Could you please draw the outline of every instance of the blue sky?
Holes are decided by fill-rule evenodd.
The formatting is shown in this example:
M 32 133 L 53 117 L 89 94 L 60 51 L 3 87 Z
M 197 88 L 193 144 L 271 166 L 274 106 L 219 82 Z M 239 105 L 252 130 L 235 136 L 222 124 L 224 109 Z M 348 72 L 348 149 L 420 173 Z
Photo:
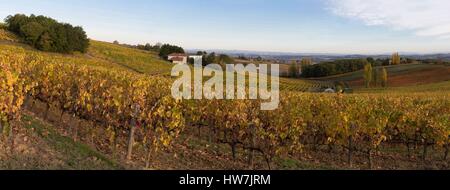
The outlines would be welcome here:
M 5 1 L 1 0 L 0 17 L 4 18 L 8 15 L 17 13 L 45 15 L 61 21 L 83 26 L 90 38 L 105 41 L 117 40 L 124 43 L 170 43 L 180 45 L 187 49 L 217 49 L 317 53 L 388 53 L 396 51 L 425 53 L 450 52 L 450 13 L 441 7 L 450 7 L 449 1 L 445 0 L 288 0 L 98 0 L 12 0 Z

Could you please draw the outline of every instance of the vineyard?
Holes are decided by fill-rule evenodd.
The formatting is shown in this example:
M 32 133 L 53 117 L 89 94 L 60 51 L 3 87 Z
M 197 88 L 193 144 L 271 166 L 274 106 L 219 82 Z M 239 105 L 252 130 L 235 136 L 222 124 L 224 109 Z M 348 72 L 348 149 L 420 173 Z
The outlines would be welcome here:
M 280 109 L 273 112 L 264 112 L 258 111 L 258 106 L 252 102 L 204 102 L 205 105 L 193 110 L 201 110 L 193 115 L 203 115 L 196 121 L 201 121 L 202 125 L 212 129 L 213 137 L 219 137 L 217 141 L 229 144 L 232 151 L 238 147 L 250 151 L 256 151 L 262 154 L 270 167 L 271 160 L 277 156 L 298 154 L 305 150 L 316 150 L 324 146 L 330 150 L 345 150 L 348 154 L 348 161 L 351 165 L 352 152 L 362 152 L 367 154 L 369 167 L 372 167 L 372 155 L 378 154 L 381 145 L 403 145 L 411 154 L 411 147 L 423 146 L 422 158 L 427 159 L 427 150 L 431 147 L 442 150 L 444 160 L 448 158 L 450 127 L 450 103 L 448 95 L 443 96 L 435 94 L 416 94 L 410 97 L 402 97 L 402 95 L 349 95 L 351 96 L 283 93 Z
M 128 160 L 136 159 L 134 149 L 138 145 L 145 150 L 144 160 L 146 169 L 151 166 L 151 157 L 159 151 L 170 149 L 175 141 L 189 131 L 199 131 L 190 134 L 209 142 L 228 146 L 227 150 L 220 149 L 216 151 L 229 151 L 233 158 L 244 156 L 250 167 L 261 160 L 265 163 L 265 169 L 274 169 L 274 159 L 287 157 L 300 158 L 307 152 L 325 152 L 345 155 L 350 168 L 356 156 L 367 158 L 367 168 L 375 168 L 374 160 L 388 154 L 385 150 L 393 147 L 404 150 L 411 158 L 420 150 L 420 162 L 428 160 L 447 163 L 450 144 L 450 94 L 446 91 L 398 93 L 394 92 L 373 94 L 363 93 L 351 95 L 333 94 L 299 93 L 333 86 L 333 83 L 284 79 L 280 81 L 282 90 L 280 108 L 269 112 L 260 110 L 261 101 L 249 100 L 192 100 L 176 101 L 169 95 L 172 79 L 162 76 L 156 76 L 166 71 L 147 70 L 145 66 L 146 60 L 142 60 L 137 56 L 132 60 L 123 58 L 127 53 L 121 54 L 121 50 L 113 50 L 111 45 L 94 42 L 94 47 L 103 46 L 94 50 L 90 50 L 90 56 L 101 57 L 101 59 L 92 59 L 85 55 L 63 56 L 56 54 L 45 54 L 12 46 L 3 46 L 0 55 L 0 129 L 13 152 L 14 146 L 13 138 L 25 107 L 34 107 L 39 102 L 45 105 L 43 120 L 47 120 L 51 109 L 60 110 L 59 123 L 73 132 L 72 137 L 77 140 L 80 130 L 87 130 L 86 139 L 92 142 L 101 139 L 108 142 L 112 152 L 118 147 L 126 147 L 125 156 Z M 67 115 L 91 124 L 89 129 L 82 128 L 79 123 L 65 126 L 62 118 Z M 105 133 L 97 133 L 98 129 L 102 129 Z M 139 54 L 144 52 L 133 52 Z
M 172 66 L 165 61 L 161 60 L 156 53 L 134 49 L 129 48 L 102 42 L 95 41 L 91 41 L 91 46 L 88 55 L 98 59 L 105 60 L 109 62 L 117 64 L 127 69 L 143 74 L 170 76 L 170 73 Z M 151 63 L 151 65 L 148 64 Z
M 413 87 L 419 85 L 432 85 L 436 83 L 446 82 L 450 80 L 450 66 L 441 64 L 408 64 L 389 66 L 386 67 L 387 71 L 389 75 L 389 87 L 402 87 L 409 86 Z M 321 78 L 317 78 L 316 80 L 329 81 L 345 82 L 349 84 L 352 88 L 359 89 L 365 87 L 364 80 L 360 77 L 364 74 L 361 70 L 356 72 L 348 73 L 334 76 Z
M 332 82 L 322 81 L 303 80 L 291 79 L 283 78 L 281 79 L 280 80 L 280 90 L 284 91 L 301 92 L 322 92 L 326 89 L 329 88 L 333 88 L 335 87 L 333 83 Z
M 181 104 L 168 96 L 169 81 L 162 79 L 134 75 L 128 72 L 103 69 L 59 63 L 43 58 L 38 55 L 7 51 L 0 53 L 2 72 L 1 101 L 3 106 L 0 113 L 2 117 L 2 130 L 7 129 L 11 137 L 14 131 L 15 124 L 20 118 L 20 111 L 25 99 L 32 100 L 32 104 L 36 100 L 46 103 L 46 112 L 52 107 L 56 107 L 62 110 L 61 117 L 66 113 L 90 122 L 94 126 L 110 128 L 114 131 L 131 130 L 139 124 L 145 127 L 148 141 L 149 151 L 157 150 L 160 145 L 168 146 L 172 138 L 177 136 L 184 125 L 181 109 Z M 128 158 L 131 155 L 132 135 Z M 151 91 L 158 88 L 158 92 Z M 47 112 L 43 119 L 47 119 Z M 110 139 L 114 139 L 114 133 Z

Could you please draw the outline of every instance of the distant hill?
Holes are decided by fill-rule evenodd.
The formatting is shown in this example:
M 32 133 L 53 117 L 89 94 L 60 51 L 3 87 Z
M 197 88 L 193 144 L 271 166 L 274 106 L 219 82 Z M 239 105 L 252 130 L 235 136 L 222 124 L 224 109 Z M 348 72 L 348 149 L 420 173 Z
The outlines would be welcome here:
M 308 57 L 313 59 L 313 61 L 317 63 L 325 61 L 331 61 L 339 59 L 355 59 L 371 57 L 375 59 L 385 59 L 391 57 L 391 53 L 377 54 L 343 54 L 321 53 L 300 53 L 278 52 L 257 51 L 235 50 L 226 50 L 214 49 L 212 50 L 207 50 L 207 52 L 214 52 L 218 53 L 225 54 L 235 57 L 242 56 L 255 58 L 260 57 L 264 59 L 273 60 L 278 60 L 283 61 L 287 63 L 292 60 L 298 60 L 304 57 Z M 400 55 L 405 58 L 420 59 L 420 60 L 433 59 L 441 59 L 445 61 L 450 61 L 450 53 L 423 54 L 418 53 L 404 52 L 400 52 Z M 187 51 L 193 54 L 199 50 L 193 49 Z

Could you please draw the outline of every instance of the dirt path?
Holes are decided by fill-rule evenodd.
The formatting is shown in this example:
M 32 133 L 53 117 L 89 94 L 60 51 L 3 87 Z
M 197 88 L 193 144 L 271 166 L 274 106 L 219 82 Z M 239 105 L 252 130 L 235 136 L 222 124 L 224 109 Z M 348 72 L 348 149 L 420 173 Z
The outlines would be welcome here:
M 8 45 L 21 47 L 28 50 L 33 50 L 35 49 L 30 46 L 29 45 L 17 42 L 15 42 L 7 40 L 0 40 L 0 45 Z

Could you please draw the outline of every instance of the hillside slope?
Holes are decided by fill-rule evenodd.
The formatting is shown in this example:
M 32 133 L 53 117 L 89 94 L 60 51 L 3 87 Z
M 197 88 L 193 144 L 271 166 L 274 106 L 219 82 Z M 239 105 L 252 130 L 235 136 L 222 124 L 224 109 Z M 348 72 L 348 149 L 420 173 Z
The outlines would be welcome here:
M 10 32 L 0 29 L 0 49 L 6 49 L 18 51 L 25 51 L 25 53 L 37 53 L 43 57 L 56 62 L 69 62 L 81 65 L 109 68 L 113 68 L 126 70 L 140 74 L 159 75 L 168 76 L 173 65 L 173 64 L 164 60 L 160 59 L 156 53 L 147 51 L 138 50 L 109 43 L 91 40 L 90 43 L 91 44 L 86 54 L 75 53 L 71 55 L 38 51 L 28 45 L 20 43 L 20 39 Z
M 47 59 L 55 62 L 72 63 L 89 66 L 106 68 L 107 69 L 111 68 L 124 70 L 139 74 L 143 74 L 157 76 L 170 77 L 170 74 L 173 64 L 160 58 L 159 57 L 156 52 L 144 51 L 110 43 L 92 40 L 90 42 L 90 46 L 87 53 L 85 54 L 74 53 L 73 55 L 67 55 L 38 51 L 31 47 L 25 44 L 19 43 L 20 40 L 13 34 L 7 31 L 0 29 L 0 49 L 7 49 L 17 51 L 26 51 L 23 53 L 36 53 Z M 280 83 L 280 89 L 288 91 L 298 91 L 302 92 L 311 91 L 319 91 L 324 88 L 328 88 L 334 86 L 330 83 L 321 81 L 281 78 Z
M 409 86 L 422 85 L 450 81 L 450 66 L 442 65 L 416 64 L 411 64 L 407 65 L 403 65 L 393 66 L 386 67 L 388 72 L 388 83 L 389 87 L 396 87 Z M 355 72 L 349 73 L 329 77 L 319 78 L 316 80 L 329 81 L 340 81 L 347 82 L 351 87 L 358 88 L 364 87 L 363 71 L 359 71 Z
M 139 74 L 155 75 L 169 77 L 173 64 L 159 58 L 156 52 L 145 51 L 126 47 L 106 42 L 91 40 L 88 52 L 84 55 L 76 53 L 72 55 L 65 55 L 54 53 L 49 53 L 37 51 L 27 45 L 19 43 L 20 40 L 13 34 L 0 28 L 0 49 L 7 49 L 37 53 L 49 59 L 58 62 L 72 62 L 82 65 L 109 68 L 115 68 L 130 71 Z M 387 67 L 389 76 L 389 87 L 395 87 L 410 86 L 443 82 L 450 80 L 450 66 L 440 65 L 414 64 L 407 65 L 391 66 Z M 363 71 L 358 71 L 340 75 L 309 80 L 281 78 L 280 83 L 280 89 L 290 91 L 319 91 L 324 88 L 333 87 L 332 81 L 342 81 L 347 82 L 352 88 L 359 88 L 364 86 L 364 81 L 362 77 Z
M 446 81 L 442 82 L 433 83 L 410 86 L 393 87 L 383 88 L 372 88 L 366 89 L 368 88 L 362 88 L 356 89 L 355 93 L 424 93 L 428 92 L 428 93 L 432 92 L 445 93 L 450 93 L 450 81 Z
M 157 53 L 135 49 L 130 48 L 105 42 L 95 41 L 91 40 L 89 49 L 87 55 L 94 59 L 98 59 L 103 60 L 120 65 L 124 67 L 139 73 L 143 74 L 158 75 L 169 76 L 173 64 L 161 59 L 160 59 Z

